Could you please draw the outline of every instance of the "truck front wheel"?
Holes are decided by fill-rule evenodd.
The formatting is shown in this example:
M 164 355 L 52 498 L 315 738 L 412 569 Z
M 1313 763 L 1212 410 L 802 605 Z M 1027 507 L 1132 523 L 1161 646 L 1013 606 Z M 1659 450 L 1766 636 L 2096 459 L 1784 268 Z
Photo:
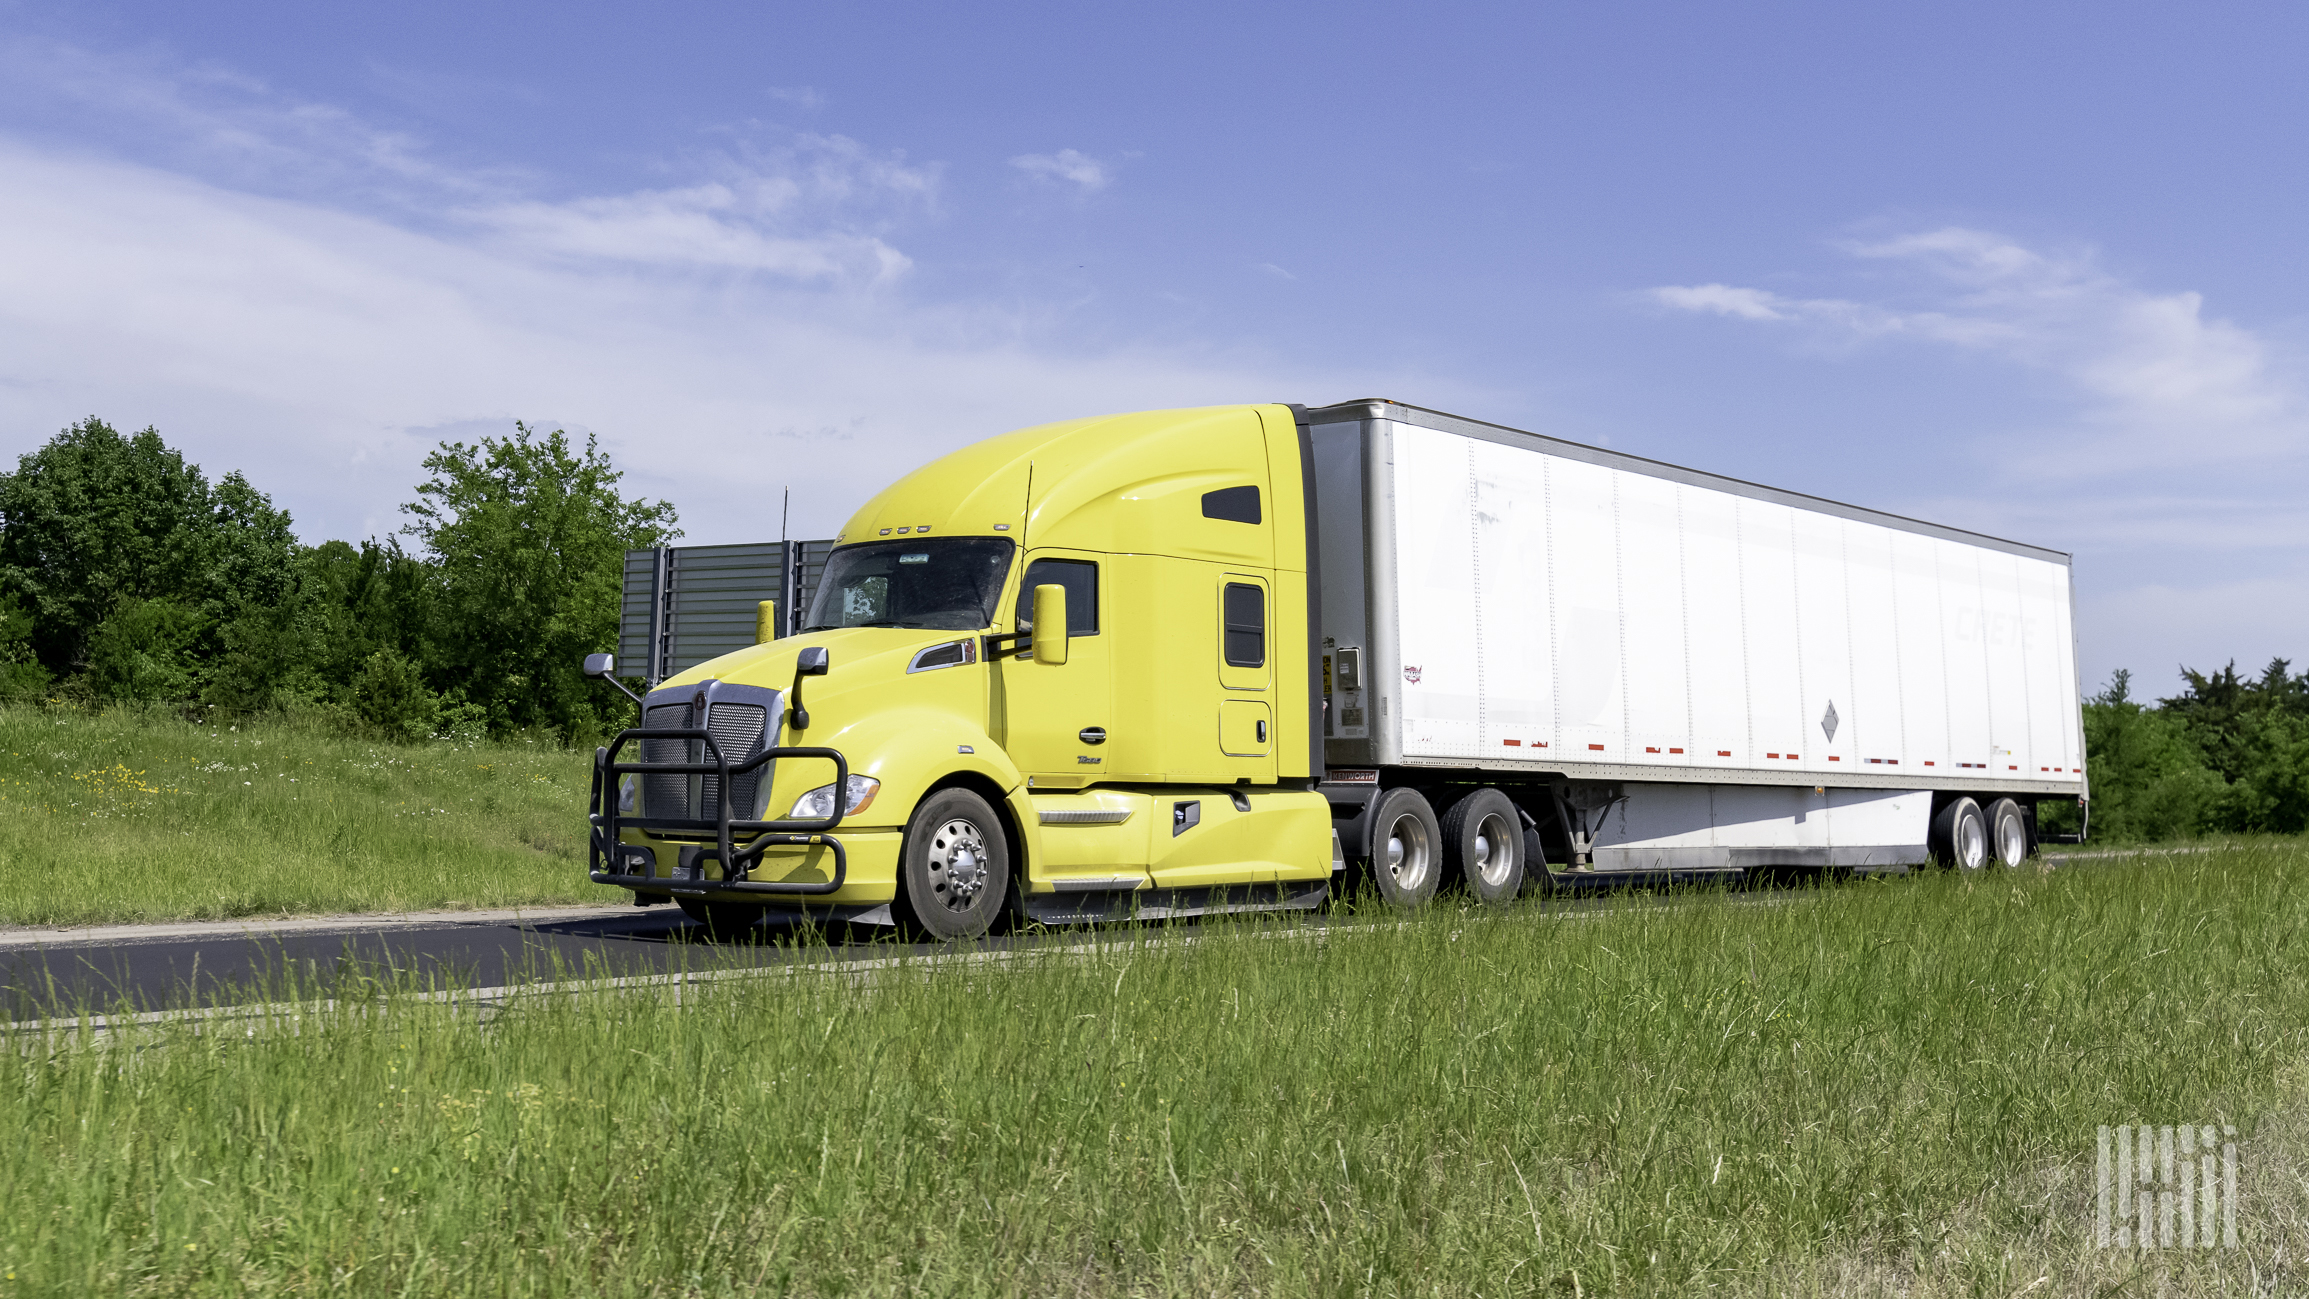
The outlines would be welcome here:
M 984 936 L 1003 911 L 1011 882 L 1007 843 L 999 820 L 985 800 L 967 789 L 947 789 L 925 800 L 916 810 L 907 830 L 901 861 L 900 901 L 908 927 L 941 942 Z

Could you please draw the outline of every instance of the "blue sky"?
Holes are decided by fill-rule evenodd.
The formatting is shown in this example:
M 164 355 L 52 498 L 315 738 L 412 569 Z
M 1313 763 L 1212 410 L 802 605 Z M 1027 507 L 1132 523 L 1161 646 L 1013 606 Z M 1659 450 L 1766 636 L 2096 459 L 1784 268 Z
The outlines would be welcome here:
M 507 429 L 516 417 L 597 433 L 639 489 L 674 500 L 693 542 L 775 536 L 779 492 L 794 488 L 794 533 L 826 536 L 865 494 L 929 455 L 1017 425 L 1103 411 L 1242 400 L 1398 399 L 2074 551 L 2086 681 L 2125 665 L 2163 694 L 2178 665 L 2308 655 L 2309 175 L 2300 165 L 2309 10 L 2271 5 L 899 6 L 0 3 L 0 454 L 20 454 L 82 414 L 161 430 L 213 473 L 238 467 L 292 511 L 308 541 L 390 531 L 434 442 Z

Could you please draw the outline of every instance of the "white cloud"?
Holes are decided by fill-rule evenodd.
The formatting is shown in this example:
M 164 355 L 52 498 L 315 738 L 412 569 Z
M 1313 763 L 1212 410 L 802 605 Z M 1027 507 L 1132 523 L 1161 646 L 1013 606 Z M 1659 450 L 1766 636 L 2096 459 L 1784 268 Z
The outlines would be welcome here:
M 1077 186 L 1084 194 L 1106 187 L 1113 178 L 1108 165 L 1068 147 L 1053 154 L 1029 154 L 1010 158 L 1010 166 L 1040 179 Z
M 1787 318 L 1778 296 L 1764 291 L 1711 283 L 1697 286 L 1672 286 L 1656 288 L 1650 291 L 1652 297 L 1664 305 L 1681 310 L 1703 314 L 1717 314 L 1752 320 L 1781 320 Z
M 845 137 L 806 137 L 768 157 L 716 160 L 717 179 L 690 186 L 551 202 L 523 199 L 460 209 L 460 215 L 530 252 L 670 267 L 709 267 L 768 272 L 802 280 L 885 281 L 906 271 L 911 261 L 874 231 L 901 215 L 935 204 L 938 169 L 907 165 L 902 158 L 879 158 Z
M 838 234 L 797 237 L 765 233 L 735 220 L 738 199 L 727 186 L 714 184 L 683 189 L 579 200 L 557 204 L 531 202 L 508 204 L 472 212 L 472 216 L 527 248 L 550 253 L 657 265 L 715 267 L 772 272 L 806 280 L 842 278 L 889 279 L 911 264 L 904 254 L 873 236 Z
M 300 200 L 252 196 L 149 168 L 0 140 L 0 353 L 0 455 L 12 458 L 91 412 L 128 428 L 151 423 L 213 473 L 237 467 L 294 512 L 307 539 L 390 532 L 432 442 L 508 427 L 515 416 L 599 432 L 634 488 L 677 501 L 693 542 L 751 541 L 777 525 L 769 501 L 794 486 L 796 535 L 829 535 L 859 502 L 907 467 L 983 436 L 1047 420 L 1106 411 L 1340 393 L 1361 384 L 1188 347 L 1081 352 L 1042 326 L 980 308 L 936 306 L 869 282 L 878 245 L 797 228 L 790 247 L 716 232 L 735 220 L 718 195 L 643 196 L 516 209 L 479 234 L 450 220 L 426 232 Z M 743 265 L 753 257 L 782 273 L 736 280 L 690 273 L 688 265 Z
M 429 159 L 421 142 L 404 132 L 377 127 L 334 105 L 289 97 L 234 69 L 210 64 L 180 65 L 152 52 L 100 55 L 65 43 L 22 36 L 0 36 L 0 105 L 21 105 L 36 119 L 68 110 L 78 139 L 110 142 L 128 156 L 155 160 L 264 192 L 305 194 L 361 192 L 368 200 L 406 205 L 414 195 L 475 197 L 499 191 L 516 177 L 489 169 L 445 167 Z
M 719 153 L 668 162 L 673 181 L 628 193 L 556 195 L 533 174 L 438 163 L 420 142 L 221 71 L 0 40 L 0 111 L 31 117 L 73 104 L 79 145 L 69 150 L 0 132 L 0 464 L 89 413 L 129 428 L 151 423 L 212 473 L 239 468 L 293 511 L 308 540 L 390 532 L 434 441 L 508 429 L 515 416 L 600 434 L 635 489 L 676 500 L 693 542 L 757 540 L 777 524 L 767 502 L 794 486 L 797 535 L 829 535 L 858 503 L 910 465 L 1004 429 L 1105 411 L 1345 393 L 1363 383 L 1195 345 L 1085 347 L 1050 304 L 938 303 L 909 290 L 902 231 L 940 205 L 941 170 L 840 136 L 733 137 Z M 1070 153 L 1056 159 L 1072 185 L 1107 177 L 1095 161 Z
M 1837 298 L 1800 298 L 1717 283 L 1651 289 L 1649 299 L 1673 310 L 1809 330 L 1812 337 L 1859 342 L 1905 339 L 1985 354 L 2058 377 L 2080 402 L 2077 427 L 2046 439 L 2031 467 L 2060 466 L 2066 473 L 2123 471 L 2157 465 L 2295 457 L 2309 451 L 2309 400 L 2304 399 L 2301 358 L 2288 356 L 2248 328 L 2206 314 L 2200 293 L 2144 290 L 2102 269 L 2090 252 L 2044 253 L 1990 232 L 1948 227 L 1845 248 L 1846 253 L 1909 273 L 1918 302 L 1892 305 Z

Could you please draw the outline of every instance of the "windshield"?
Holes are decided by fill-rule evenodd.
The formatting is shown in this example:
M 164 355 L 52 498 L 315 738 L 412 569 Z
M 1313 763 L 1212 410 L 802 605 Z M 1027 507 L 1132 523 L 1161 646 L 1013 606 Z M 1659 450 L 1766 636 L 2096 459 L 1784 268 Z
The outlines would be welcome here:
M 975 630 L 991 625 L 1014 545 L 1006 538 L 943 538 L 935 540 L 875 542 L 838 549 L 829 556 L 807 618 L 804 631 L 863 626 Z

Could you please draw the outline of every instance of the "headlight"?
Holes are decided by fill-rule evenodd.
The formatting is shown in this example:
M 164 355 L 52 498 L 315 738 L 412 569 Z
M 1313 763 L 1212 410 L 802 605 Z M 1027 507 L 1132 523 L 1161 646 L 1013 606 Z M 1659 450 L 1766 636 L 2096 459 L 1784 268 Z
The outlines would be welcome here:
M 620 782 L 618 792 L 618 808 L 620 815 L 629 815 L 635 812 L 638 789 L 638 784 L 636 775 L 628 774 Z
M 822 820 L 833 815 L 834 786 L 829 784 L 809 791 L 797 799 L 789 815 L 789 819 Z M 852 774 L 847 781 L 845 816 L 856 815 L 871 804 L 879 789 L 879 780 Z

